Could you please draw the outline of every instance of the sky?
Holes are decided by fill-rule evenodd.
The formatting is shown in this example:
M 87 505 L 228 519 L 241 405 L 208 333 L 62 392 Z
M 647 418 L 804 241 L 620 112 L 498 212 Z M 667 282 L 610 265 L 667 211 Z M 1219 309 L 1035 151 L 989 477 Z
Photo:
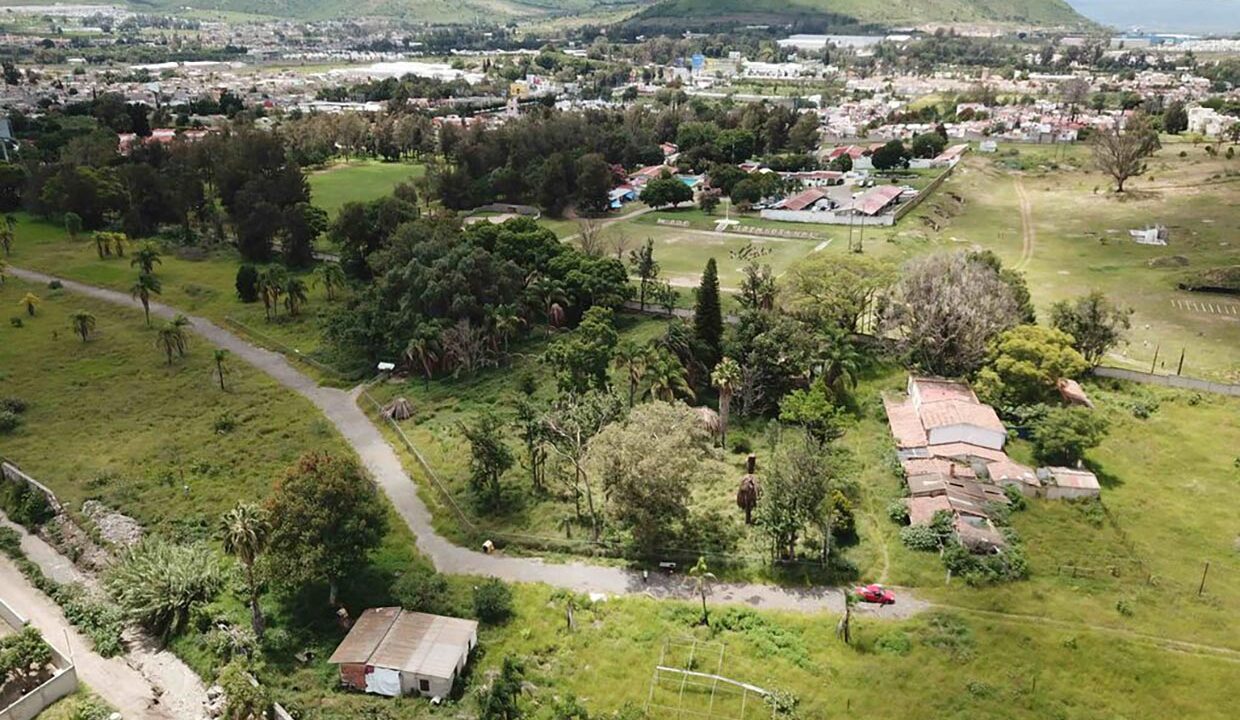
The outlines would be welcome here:
M 1100 23 L 1124 30 L 1136 27 L 1149 31 L 1222 34 L 1226 35 L 1240 33 L 1240 0 L 1065 0 L 1080 13 Z

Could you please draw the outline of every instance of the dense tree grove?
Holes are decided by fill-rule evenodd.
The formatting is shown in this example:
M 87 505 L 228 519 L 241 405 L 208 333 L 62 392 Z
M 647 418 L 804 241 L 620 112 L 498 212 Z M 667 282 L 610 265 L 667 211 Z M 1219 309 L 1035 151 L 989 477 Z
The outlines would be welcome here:
M 356 240 L 345 239 L 346 270 L 354 280 L 371 280 L 328 318 L 327 337 L 345 359 L 400 360 L 412 338 L 422 338 L 435 349 L 430 373 L 466 373 L 502 362 L 508 337 L 542 326 L 576 324 L 591 307 L 616 308 L 632 295 L 626 268 L 615 258 L 589 257 L 560 242 L 552 232 L 524 218 L 497 225 L 481 223 L 462 228 L 453 218 L 416 218 L 395 226 L 388 232 L 384 224 L 392 213 L 347 207 L 342 214 L 377 218 L 374 232 L 361 232 Z

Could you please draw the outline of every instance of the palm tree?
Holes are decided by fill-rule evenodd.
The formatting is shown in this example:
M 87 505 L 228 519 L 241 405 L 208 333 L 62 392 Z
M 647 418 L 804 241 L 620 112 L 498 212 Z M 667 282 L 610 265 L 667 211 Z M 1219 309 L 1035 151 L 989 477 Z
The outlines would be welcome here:
M 141 273 L 152 274 L 153 270 L 155 264 L 162 264 L 160 253 L 153 243 L 147 243 L 136 251 L 131 259 L 131 267 L 139 267 Z
M 113 250 L 118 257 L 124 257 L 124 251 L 125 247 L 129 242 L 129 238 L 125 233 L 119 232 L 114 232 L 108 234 L 112 244 Z
M 615 367 L 624 372 L 628 382 L 628 404 L 631 409 L 634 404 L 637 389 L 645 375 L 648 364 L 651 360 L 653 355 L 649 346 L 641 346 L 631 339 L 627 339 L 617 347 L 613 360 Z
M 229 350 L 218 348 L 213 352 L 213 358 L 215 365 L 215 373 L 218 379 L 219 384 L 221 391 L 226 391 L 225 382 L 225 377 L 228 371 L 225 362 L 229 354 Z
M 850 644 L 851 640 L 851 615 L 853 608 L 857 601 L 857 596 L 850 590 L 845 590 L 843 594 L 845 603 L 844 613 L 838 623 L 836 631 L 839 638 L 843 640 L 846 644 Z
M 192 326 L 192 322 L 183 314 L 176 314 L 170 324 L 178 330 L 179 334 L 177 348 L 178 355 L 182 357 L 186 355 L 188 347 L 188 336 L 184 329 Z
M 730 407 L 730 401 L 734 392 L 739 388 L 742 378 L 742 374 L 739 363 L 725 356 L 716 366 L 711 375 L 711 383 L 719 392 L 720 430 L 721 445 L 726 447 L 726 437 Z
M 170 323 L 166 323 L 158 332 L 155 343 L 156 348 L 165 353 L 168 365 L 172 364 L 174 354 L 178 349 L 181 343 L 181 338 L 182 333 L 181 329 Z
M 96 329 L 96 317 L 92 314 L 83 310 L 79 310 L 70 314 L 71 325 L 75 333 L 80 336 L 83 342 L 88 341 L 90 334 Z
M 8 263 L 2 259 L 0 259 L 0 286 L 3 286 L 5 281 L 6 275 L 6 271 L 8 268 Z
M 290 316 L 295 316 L 299 315 L 301 306 L 308 301 L 307 287 L 305 282 L 296 276 L 288 275 L 283 286 L 283 290 L 285 297 L 284 302 Z
M 507 356 L 509 340 L 517 331 L 523 322 L 522 318 L 518 315 L 515 307 L 510 304 L 500 304 L 490 310 L 490 320 L 494 336 L 502 345 L 503 354 Z M 493 349 L 499 350 L 499 346 Z
M 279 266 L 270 266 L 260 272 L 258 280 L 258 288 L 265 307 L 266 318 L 269 322 L 273 316 L 273 312 L 278 315 L 279 299 L 284 291 L 288 276 L 284 268 Z
M 266 549 L 270 532 L 270 525 L 264 511 L 255 504 L 239 503 L 235 508 L 225 513 L 221 520 L 221 534 L 224 552 L 239 559 L 245 570 L 250 600 L 252 619 L 252 627 L 257 637 L 261 639 L 264 633 L 265 622 L 259 601 L 259 588 L 255 575 L 255 562 Z
M 694 393 L 687 380 L 684 366 L 677 357 L 665 348 L 658 348 L 646 369 L 646 373 L 648 384 L 647 393 L 651 398 L 672 402 L 678 393 L 690 398 L 694 398 Z
M 696 594 L 700 595 L 702 603 L 702 621 L 703 625 L 709 625 L 709 621 L 707 605 L 707 597 L 711 592 L 713 584 L 717 579 L 715 575 L 709 571 L 705 558 L 700 556 L 692 569 L 688 572 L 693 583 Z
M 35 316 L 37 308 L 42 302 L 40 298 L 32 293 L 27 292 L 19 302 L 18 306 L 24 306 L 29 316 Z
M 161 281 L 151 273 L 140 273 L 135 283 L 131 288 L 131 295 L 134 299 L 138 299 L 142 303 L 144 310 L 146 323 L 149 328 L 151 324 L 150 311 L 150 301 L 152 295 L 159 295 L 162 290 Z
M 432 377 L 434 368 L 439 359 L 440 343 L 440 334 L 438 329 L 430 325 L 419 325 L 415 334 L 409 341 L 404 351 L 405 357 L 412 363 L 416 363 L 421 367 L 424 378 L 424 389 L 429 389 L 429 382 Z
M 343 288 L 346 281 L 345 275 L 340 265 L 333 262 L 326 262 L 319 265 L 315 272 L 314 286 L 322 285 L 328 301 L 334 301 L 336 288 Z
M 849 388 L 856 387 L 856 378 L 864 359 L 850 338 L 842 332 L 834 332 L 825 340 L 819 351 L 818 362 L 823 379 L 837 401 L 842 399 Z

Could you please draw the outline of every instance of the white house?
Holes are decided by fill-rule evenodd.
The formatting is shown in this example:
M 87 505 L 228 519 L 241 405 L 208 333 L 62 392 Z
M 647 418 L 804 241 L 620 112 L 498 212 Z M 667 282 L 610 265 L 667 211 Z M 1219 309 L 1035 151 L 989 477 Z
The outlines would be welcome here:
M 929 446 L 953 443 L 963 443 L 993 450 L 1002 450 L 1007 438 L 1006 430 L 993 408 L 980 402 L 970 388 L 964 383 L 940 379 L 910 377 L 908 384 L 908 394 L 913 408 L 921 420 Z

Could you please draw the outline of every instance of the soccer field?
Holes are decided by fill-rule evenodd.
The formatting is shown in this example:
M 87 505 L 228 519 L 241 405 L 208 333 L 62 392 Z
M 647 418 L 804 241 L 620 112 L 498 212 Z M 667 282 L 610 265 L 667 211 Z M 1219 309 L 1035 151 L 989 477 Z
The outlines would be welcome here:
M 346 202 L 372 200 L 389 194 L 397 184 L 425 174 L 425 166 L 420 164 L 383 162 L 372 160 L 357 160 L 337 163 L 323 170 L 308 174 L 308 180 L 311 188 L 313 204 L 327 212 L 333 218 Z

